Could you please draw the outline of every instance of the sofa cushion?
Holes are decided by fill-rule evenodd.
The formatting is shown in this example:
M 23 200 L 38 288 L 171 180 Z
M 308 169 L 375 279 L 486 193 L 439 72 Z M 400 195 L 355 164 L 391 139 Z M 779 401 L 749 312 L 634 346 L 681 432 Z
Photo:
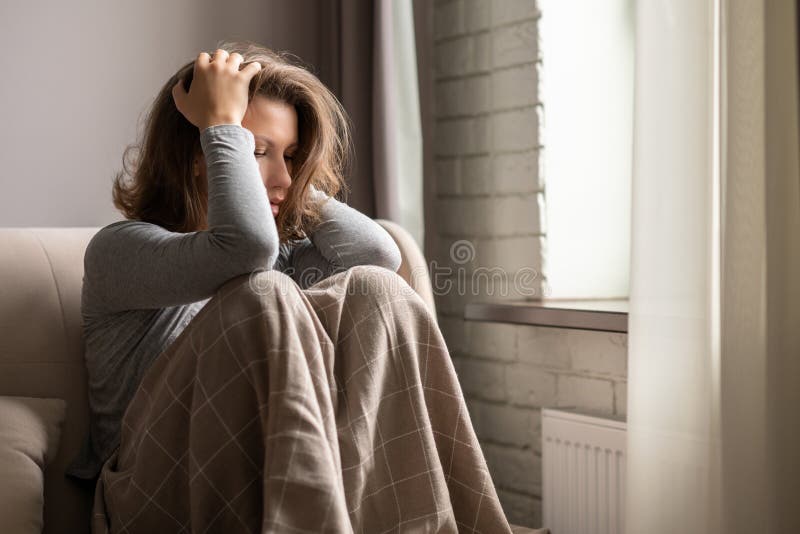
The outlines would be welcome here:
M 43 526 L 43 511 L 44 471 L 47 461 L 55 457 L 66 410 L 66 401 L 59 399 L 0 396 L 0 482 L 0 532 L 29 533 L 41 533 Z

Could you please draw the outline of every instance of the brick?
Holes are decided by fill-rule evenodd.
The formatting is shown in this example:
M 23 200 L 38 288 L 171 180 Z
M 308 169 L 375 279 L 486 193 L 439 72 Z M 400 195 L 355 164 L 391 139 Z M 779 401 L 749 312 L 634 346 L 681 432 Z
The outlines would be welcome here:
M 614 414 L 625 416 L 627 415 L 627 382 L 614 382 Z
M 474 266 L 475 257 L 477 253 L 479 244 L 478 239 L 474 238 L 448 236 L 446 237 L 441 237 L 438 246 L 442 248 L 441 253 L 442 263 L 450 266 L 453 270 L 454 275 L 458 275 L 462 273 L 468 274 L 473 270 Z M 468 284 L 468 280 L 460 281 L 465 288 Z
M 541 15 L 536 4 L 536 0 L 503 0 L 498 2 L 494 2 L 492 7 L 492 21 L 494 25 L 500 25 L 515 21 L 531 18 L 537 18 Z
M 487 72 L 491 69 L 492 63 L 492 43 L 491 34 L 487 32 L 479 34 L 474 37 L 474 43 L 473 47 L 474 53 L 474 61 L 473 66 L 476 72 Z
M 477 249 L 477 241 L 473 239 L 445 236 L 439 236 L 435 237 L 434 246 L 434 250 L 430 258 L 436 262 L 436 272 L 442 273 L 442 276 L 457 276 L 462 272 L 467 273 L 472 270 L 472 265 Z M 431 261 L 430 269 L 433 270 L 433 261 Z M 450 209 L 441 207 L 438 209 Z
M 463 87 L 460 94 L 456 96 L 456 102 L 457 110 L 463 114 L 476 114 L 486 112 L 490 110 L 489 90 L 490 90 L 490 75 L 482 75 L 463 79 L 462 82 Z
M 509 154 L 501 154 L 494 156 L 492 164 L 492 179 L 495 193 L 532 193 L 543 189 L 541 156 L 538 149 L 531 149 L 525 152 Z
M 485 300 L 502 300 L 510 295 L 513 282 L 509 273 L 499 267 L 477 267 L 470 272 L 470 291 L 474 294 L 480 295 Z
M 503 237 L 487 240 L 481 240 L 477 246 L 475 265 L 479 267 L 500 267 L 505 271 L 510 282 L 511 282 L 510 274 L 515 272 L 524 267 L 530 267 L 540 270 L 542 261 L 541 257 L 542 237 L 537 235 L 516 237 Z
M 505 150 L 512 151 L 527 150 L 537 148 L 539 144 L 539 118 L 535 106 L 519 110 L 497 113 L 492 116 L 492 129 L 493 141 L 492 146 L 494 150 Z
M 471 403 L 475 414 L 474 427 L 480 440 L 495 443 L 530 448 L 536 451 L 541 451 L 541 418 L 539 409 L 517 407 L 501 404 L 495 404 L 476 400 Z
M 435 67 L 435 78 L 440 78 L 460 76 L 482 72 L 488 72 L 491 64 L 491 48 L 490 33 L 486 33 L 464 36 L 441 42 L 435 45 L 434 55 Z
M 542 280 L 538 269 L 533 267 L 521 269 L 515 272 L 506 270 L 500 267 L 476 267 L 469 275 L 472 294 L 480 296 L 482 300 L 489 300 L 499 302 L 508 302 L 523 299 L 540 298 L 542 294 Z
M 439 319 L 439 326 L 448 348 L 451 353 L 456 353 L 463 354 L 467 352 L 470 322 L 466 321 L 462 318 L 458 317 L 452 317 L 444 316 Z
M 433 275 L 431 279 L 433 295 L 438 309 L 445 315 L 463 317 L 464 311 L 467 304 L 477 299 L 477 297 L 464 290 L 465 283 L 463 280 L 467 275 L 447 267 L 436 264 L 432 264 L 431 274 Z
M 482 443 L 482 447 L 491 475 L 496 486 L 521 492 L 531 495 L 541 495 L 541 488 L 542 470 L 541 457 L 535 454 L 533 450 L 508 447 L 486 443 Z
M 436 87 L 436 111 L 437 117 L 445 117 L 474 115 L 486 112 L 490 109 L 489 95 L 490 75 L 480 75 L 471 77 L 437 82 Z
M 544 191 L 537 193 L 537 200 L 539 208 L 539 211 L 541 215 L 539 219 L 540 226 L 539 231 L 542 235 L 546 236 L 548 231 L 547 228 L 547 222 Z M 547 259 L 546 245 L 545 247 L 543 254 L 543 272 L 545 280 L 547 280 L 547 266 L 546 268 Z M 550 293 L 546 293 L 546 296 L 550 296 Z
M 441 198 L 436 201 L 435 219 L 440 234 L 447 237 L 444 239 L 449 239 L 449 236 L 473 235 L 476 227 L 476 222 L 466 220 L 466 215 L 478 206 L 480 199 L 475 199 L 459 197 L 452 198 Z
M 464 37 L 450 40 L 435 45 L 434 55 L 435 73 L 437 78 L 441 77 L 461 75 L 474 70 L 474 39 L 468 35 Z
M 556 405 L 556 375 L 540 368 L 524 364 L 518 363 L 506 367 L 506 385 L 508 389 L 508 400 L 515 405 L 534 407 L 551 407 Z
M 572 365 L 567 337 L 573 332 L 570 330 L 524 325 L 517 325 L 518 343 L 518 361 L 556 369 L 570 369 Z
M 543 105 L 540 103 L 535 106 L 535 111 L 537 119 L 537 124 L 539 128 L 543 128 L 545 125 L 545 118 L 544 109 Z M 540 139 L 538 139 L 538 147 L 542 146 L 541 133 L 540 135 Z M 544 172 L 540 175 L 544 176 Z
M 475 321 L 471 321 L 469 343 L 467 350 L 470 355 L 491 359 L 503 361 L 510 361 L 514 360 L 516 353 L 516 339 L 514 326 L 509 324 Z
M 530 431 L 532 438 L 531 447 L 540 457 L 542 454 L 542 438 L 541 415 L 541 410 L 536 408 L 533 412 L 532 423 L 533 425 Z
M 613 383 L 611 381 L 567 375 L 558 375 L 558 407 L 573 407 L 600 415 L 612 415 L 614 408 Z
M 432 279 L 434 299 L 437 309 L 444 315 L 456 316 L 463 317 L 464 311 L 467 303 L 477 301 L 479 297 L 461 289 L 458 285 L 457 281 L 451 276 L 449 280 L 442 277 L 434 283 Z
M 531 528 L 542 528 L 543 523 L 542 506 L 541 498 L 531 496 L 524 494 L 498 489 L 497 494 L 509 522 L 516 525 Z
M 448 235 L 473 235 L 486 234 L 491 228 L 490 224 L 492 220 L 493 206 L 490 199 L 478 198 L 455 198 L 453 199 L 440 199 L 437 203 L 438 210 L 436 215 L 440 231 Z
M 540 195 L 527 195 L 523 196 L 517 196 L 499 197 L 494 200 L 493 210 L 491 214 L 492 218 L 488 228 L 494 236 L 529 234 L 537 234 L 541 232 L 540 215 Z
M 496 68 L 525 63 L 535 63 L 538 59 L 538 38 L 535 20 L 530 20 L 492 31 L 492 66 Z
M 437 121 L 436 128 L 435 153 L 440 156 L 452 156 L 465 155 L 489 152 L 489 127 L 488 118 L 483 117 L 446 120 Z
M 479 292 L 473 291 L 473 287 L 478 286 L 471 279 L 473 269 L 472 263 L 475 252 L 475 241 L 462 238 L 436 235 L 428 264 L 428 268 L 434 293 L 448 291 L 458 291 L 465 294 L 481 296 Z
M 532 299 L 540 299 L 543 295 L 543 276 L 538 267 L 528 267 L 522 268 L 513 273 L 509 287 L 508 300 Z
M 490 156 L 474 156 L 462 159 L 462 181 L 461 181 L 463 193 L 469 195 L 474 195 L 491 194 L 493 187 L 491 171 L 492 162 Z
M 476 398 L 497 401 L 505 401 L 506 395 L 504 364 L 477 360 L 468 359 L 462 362 L 460 381 L 461 386 L 466 395 Z
M 489 28 L 491 23 L 491 17 L 490 6 L 491 0 L 465 0 L 464 5 L 464 9 L 465 23 L 467 31 L 472 32 Z
M 477 407 L 477 405 L 485 401 L 482 401 L 473 397 L 465 395 L 465 403 L 467 407 L 470 418 L 470 421 L 474 429 L 480 424 L 479 416 L 480 418 L 480 413 Z
M 429 266 L 430 270 L 448 263 L 447 259 L 448 255 L 448 248 L 453 240 L 438 234 L 434 236 L 432 248 L 428 256 Z M 438 212 L 441 208 L 440 205 L 450 199 L 445 199 L 439 198 L 434 200 L 434 213 Z M 438 228 L 439 223 L 437 219 L 436 224 Z
M 435 87 L 435 110 L 437 118 L 444 118 L 458 115 L 455 105 L 457 95 L 459 95 L 463 89 L 462 79 L 455 79 L 436 82 Z
M 460 130 L 465 127 L 463 123 L 468 122 L 465 120 L 460 121 L 448 120 L 446 121 L 438 120 L 435 126 L 437 134 L 434 141 L 434 150 L 436 156 L 457 156 L 461 154 L 462 148 L 460 141 L 461 134 Z
M 444 296 L 455 287 L 455 281 L 450 279 L 455 277 L 456 272 L 454 267 L 449 265 L 439 257 L 444 253 L 440 251 L 436 253 L 437 258 L 432 257 L 429 262 L 428 267 L 433 293 L 435 297 Z
M 461 0 L 456 0 L 447 3 L 436 5 L 434 9 L 434 39 L 440 39 L 464 33 L 465 28 L 464 19 L 464 6 Z
M 619 377 L 627 377 L 627 335 L 620 333 L 597 332 L 581 330 L 569 331 L 567 338 L 567 348 L 571 355 L 572 369 L 577 372 L 582 372 Z
M 464 357 L 457 355 L 451 354 L 451 360 L 453 364 L 456 375 L 460 378 L 462 371 L 462 366 L 465 359 Z
M 460 183 L 460 172 L 461 162 L 456 158 L 448 158 L 446 159 L 438 159 L 435 165 L 436 173 L 435 180 L 436 190 L 437 194 L 459 194 L 461 190 Z
M 492 109 L 497 110 L 533 105 L 538 104 L 538 85 L 536 64 L 532 63 L 494 71 L 491 76 L 492 102 Z

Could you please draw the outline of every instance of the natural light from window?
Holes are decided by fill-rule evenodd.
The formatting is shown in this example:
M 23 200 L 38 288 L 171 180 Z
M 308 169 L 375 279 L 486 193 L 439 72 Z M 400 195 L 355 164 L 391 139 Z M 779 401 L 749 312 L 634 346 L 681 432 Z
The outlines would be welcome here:
M 543 268 L 550 298 L 628 298 L 631 196 L 634 41 L 634 0 L 540 0 L 542 15 L 539 26 L 543 63 L 540 84 L 540 92 L 544 110 L 544 124 L 542 128 L 546 216 L 546 244 Z

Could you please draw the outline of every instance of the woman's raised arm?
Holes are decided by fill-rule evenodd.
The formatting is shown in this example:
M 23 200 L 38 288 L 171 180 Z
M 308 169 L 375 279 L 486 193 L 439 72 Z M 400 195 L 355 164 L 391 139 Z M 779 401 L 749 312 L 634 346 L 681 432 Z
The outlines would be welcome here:
M 132 220 L 118 222 L 104 228 L 89 242 L 84 259 L 84 313 L 107 313 L 135 309 L 152 309 L 194 302 L 210 297 L 218 287 L 231 278 L 258 269 L 272 269 L 278 254 L 278 234 L 254 155 L 255 143 L 253 134 L 240 125 L 248 106 L 248 87 L 251 79 L 261 68 L 257 62 L 241 68 L 241 54 L 217 50 L 212 60 L 206 52 L 201 53 L 195 62 L 192 82 L 187 93 L 181 80 L 172 89 L 173 99 L 178 110 L 200 130 L 200 144 L 205 158 L 208 187 L 207 218 L 208 230 L 185 233 L 172 232 L 156 224 Z
M 207 165 L 208 189 L 208 230 L 186 233 L 171 232 L 155 224 L 138 221 L 122 221 L 103 228 L 90 242 L 85 254 L 84 311 L 106 313 L 134 309 L 159 308 L 198 301 L 210 297 L 220 285 L 231 278 L 259 269 L 272 269 L 278 254 L 278 234 L 254 156 L 254 139 L 252 133 L 239 125 L 215 125 L 202 131 L 200 137 Z

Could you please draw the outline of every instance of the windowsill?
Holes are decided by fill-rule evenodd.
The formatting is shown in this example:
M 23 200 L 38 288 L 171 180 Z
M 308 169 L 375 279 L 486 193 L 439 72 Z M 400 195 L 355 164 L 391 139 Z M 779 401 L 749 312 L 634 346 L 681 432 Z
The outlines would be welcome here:
M 475 302 L 466 304 L 464 319 L 470 320 L 509 323 L 572 329 L 628 333 L 628 299 L 610 300 L 550 300 L 519 300 L 491 302 Z

